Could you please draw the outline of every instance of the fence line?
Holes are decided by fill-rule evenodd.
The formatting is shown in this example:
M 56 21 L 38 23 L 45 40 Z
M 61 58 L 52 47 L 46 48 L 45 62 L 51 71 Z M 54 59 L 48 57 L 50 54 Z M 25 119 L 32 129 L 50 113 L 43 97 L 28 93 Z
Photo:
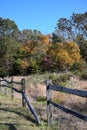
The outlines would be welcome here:
M 25 92 L 25 79 L 24 78 L 23 79 L 22 78 L 20 82 L 15 82 L 15 81 L 13 81 L 14 80 L 12 76 L 10 81 L 9 81 L 7 79 L 0 79 L 0 89 L 1 87 L 5 87 L 5 95 L 7 92 L 6 91 L 7 91 L 7 88 L 10 88 L 11 89 L 11 98 L 14 99 L 14 91 L 18 92 L 17 92 L 22 94 L 23 92 Z M 19 90 L 14 87 L 14 84 L 18 84 L 21 85 L 22 87 L 21 87 L 21 90 Z M 24 107 L 26 104 L 25 101 L 22 95 L 22 105 Z M 3 82 L 3 84 L 1 84 Z M 1 90 L 1 89 L 0 90 Z
M 15 91 L 22 94 L 22 107 L 25 107 L 26 105 L 27 102 L 28 107 L 33 115 L 34 115 L 35 118 L 37 123 L 40 124 L 40 120 L 38 116 L 37 115 L 37 114 L 34 109 L 32 105 L 31 105 L 29 100 L 26 94 L 25 93 L 25 80 L 23 77 L 20 82 L 17 82 L 13 81 L 13 77 L 11 77 L 11 81 L 5 80 L 7 79 L 3 79 L 1 80 L 0 78 L 0 90 L 1 92 L 1 87 L 5 87 L 7 90 L 7 88 L 11 88 L 11 96 L 13 100 L 14 96 L 14 91 Z M 12 85 L 17 84 L 21 85 L 21 90 L 16 89 L 16 88 Z M 4 82 L 4 84 L 1 84 L 1 82 Z
M 55 85 L 52 84 L 52 80 L 47 80 L 46 88 L 47 102 L 47 117 L 48 125 L 51 125 L 53 121 L 53 115 L 52 106 L 56 107 L 56 108 L 60 109 L 65 112 L 75 116 L 83 120 L 87 121 L 87 116 L 86 116 L 74 111 L 64 107 L 52 101 L 52 90 L 53 90 L 65 93 L 76 95 L 82 97 L 87 97 L 87 91 L 80 90 L 67 88 L 61 86 Z

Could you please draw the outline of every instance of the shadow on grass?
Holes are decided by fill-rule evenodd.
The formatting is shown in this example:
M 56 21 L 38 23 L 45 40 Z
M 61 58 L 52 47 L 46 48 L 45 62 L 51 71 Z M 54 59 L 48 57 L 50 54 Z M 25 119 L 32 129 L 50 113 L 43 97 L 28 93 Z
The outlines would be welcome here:
M 1 110 L 14 113 L 25 118 L 25 119 L 30 121 L 31 122 L 35 124 L 37 124 L 37 122 L 32 118 L 28 115 L 28 112 L 26 116 L 23 112 L 22 114 L 22 110 L 21 112 L 16 110 L 14 110 L 10 108 L 0 108 L 0 110 Z M 9 126 L 12 127 L 12 126 L 13 125 Z M 16 129 L 11 129 L 14 130 Z M 29 112 L 29 114 L 30 114 L 30 113 Z
M 11 130 L 17 130 L 15 126 L 14 125 L 16 124 L 6 123 L 1 124 L 3 123 L 0 124 L 1 125 L 8 126 L 8 129 Z

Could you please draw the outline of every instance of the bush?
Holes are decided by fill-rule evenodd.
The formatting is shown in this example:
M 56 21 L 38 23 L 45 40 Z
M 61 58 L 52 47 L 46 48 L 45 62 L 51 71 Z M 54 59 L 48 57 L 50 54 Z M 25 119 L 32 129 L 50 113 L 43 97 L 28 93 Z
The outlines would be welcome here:
M 87 80 L 87 70 L 83 72 L 81 74 L 81 79 Z
M 52 79 L 53 84 L 62 85 L 63 85 L 69 80 L 72 75 L 73 74 L 62 74 L 58 76 L 56 75 L 52 75 L 51 74 L 50 79 Z
M 39 96 L 38 98 L 37 96 L 37 101 L 40 101 L 38 102 L 42 101 L 42 102 L 46 101 L 46 97 Z

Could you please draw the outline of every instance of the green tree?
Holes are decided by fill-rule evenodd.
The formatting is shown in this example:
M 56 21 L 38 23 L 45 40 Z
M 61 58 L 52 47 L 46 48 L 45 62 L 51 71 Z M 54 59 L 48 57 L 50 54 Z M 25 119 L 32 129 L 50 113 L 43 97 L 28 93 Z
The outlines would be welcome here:
M 6 19 L 0 18 L 0 37 L 5 36 L 11 36 L 15 38 L 17 38 L 18 34 L 19 31 L 17 26 L 14 21 L 10 20 L 11 19 Z
M 0 63 L 0 70 L 4 70 L 4 72 L 1 72 L 5 75 L 7 75 L 11 74 L 12 70 L 12 66 L 14 62 L 14 59 L 16 52 L 18 44 L 17 39 L 18 33 L 19 31 L 17 26 L 14 21 L 12 21 L 8 19 L 4 19 L 0 18 L 0 58 L 1 56 Z
M 12 74 L 13 70 L 13 65 L 16 59 L 17 55 L 18 48 L 19 44 L 16 40 L 15 41 L 13 37 L 13 39 L 11 38 L 10 40 L 10 38 L 6 36 L 2 38 L 2 43 L 0 45 L 1 45 L 0 50 L 1 54 L 0 52 L 1 60 L 2 63 L 0 64 L 3 64 L 2 67 L 2 69 L 5 68 L 4 70 L 6 71 L 4 71 L 5 75 L 9 75 Z
M 87 62 L 87 39 L 86 41 L 83 37 L 83 35 L 78 35 L 76 39 L 76 41 L 78 44 L 80 48 L 80 53 L 83 59 Z
M 18 39 L 21 43 L 24 43 L 29 40 L 37 40 L 39 38 L 37 37 L 41 35 L 41 32 L 37 30 L 25 29 L 24 30 L 19 32 Z
M 58 36 L 59 34 L 62 35 L 62 37 L 63 37 L 69 40 L 69 39 L 74 40 L 75 40 L 77 36 L 82 34 L 85 39 L 87 38 L 87 12 L 86 12 L 82 14 L 77 14 L 73 13 L 71 17 L 70 18 L 70 19 L 65 18 L 61 18 L 57 21 L 56 32 L 58 32 Z

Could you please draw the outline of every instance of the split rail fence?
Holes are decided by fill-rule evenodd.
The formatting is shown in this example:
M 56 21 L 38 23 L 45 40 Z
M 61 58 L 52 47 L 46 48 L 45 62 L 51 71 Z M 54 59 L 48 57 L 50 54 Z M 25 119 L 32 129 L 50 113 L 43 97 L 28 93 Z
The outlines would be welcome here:
M 70 94 L 76 95 L 82 97 L 86 97 L 87 99 L 87 91 L 85 91 L 74 89 L 66 88 L 58 85 L 54 85 L 52 84 L 52 80 L 47 80 L 46 90 L 47 100 L 47 117 L 48 125 L 52 125 L 53 121 L 53 112 L 52 108 L 53 106 L 65 112 L 77 117 L 85 121 L 87 121 L 87 116 L 84 115 L 79 113 L 67 108 L 63 107 L 63 106 L 56 103 L 52 101 L 52 90 L 55 91 L 57 91 Z
M 26 106 L 26 102 L 29 109 L 34 116 L 36 120 L 37 123 L 40 124 L 40 120 L 35 110 L 31 104 L 28 97 L 25 92 L 25 78 L 21 79 L 21 81 L 19 82 L 14 81 L 12 76 L 11 81 L 9 81 L 5 79 L 0 79 L 0 93 L 3 86 L 4 87 L 6 88 L 5 91 L 6 94 L 7 88 L 10 88 L 11 90 L 11 96 L 13 100 L 14 96 L 14 91 L 18 92 L 18 93 L 22 94 L 22 107 L 25 107 Z M 20 90 L 14 87 L 14 83 L 15 84 L 21 85 L 21 89 Z
M 2 92 L 2 88 L 4 87 L 5 89 L 4 90 L 4 94 L 7 94 L 8 93 L 7 90 L 9 87 L 11 90 L 11 98 L 14 99 L 14 91 L 18 92 L 18 93 L 22 94 L 22 105 L 24 108 L 26 104 L 23 96 L 23 91 L 25 94 L 25 80 L 23 77 L 20 82 L 18 82 L 14 81 L 13 77 L 11 77 L 11 81 L 8 80 L 4 78 L 2 79 L 0 79 L 0 92 Z M 21 87 L 21 89 L 20 90 L 14 87 L 14 85 L 20 85 Z

